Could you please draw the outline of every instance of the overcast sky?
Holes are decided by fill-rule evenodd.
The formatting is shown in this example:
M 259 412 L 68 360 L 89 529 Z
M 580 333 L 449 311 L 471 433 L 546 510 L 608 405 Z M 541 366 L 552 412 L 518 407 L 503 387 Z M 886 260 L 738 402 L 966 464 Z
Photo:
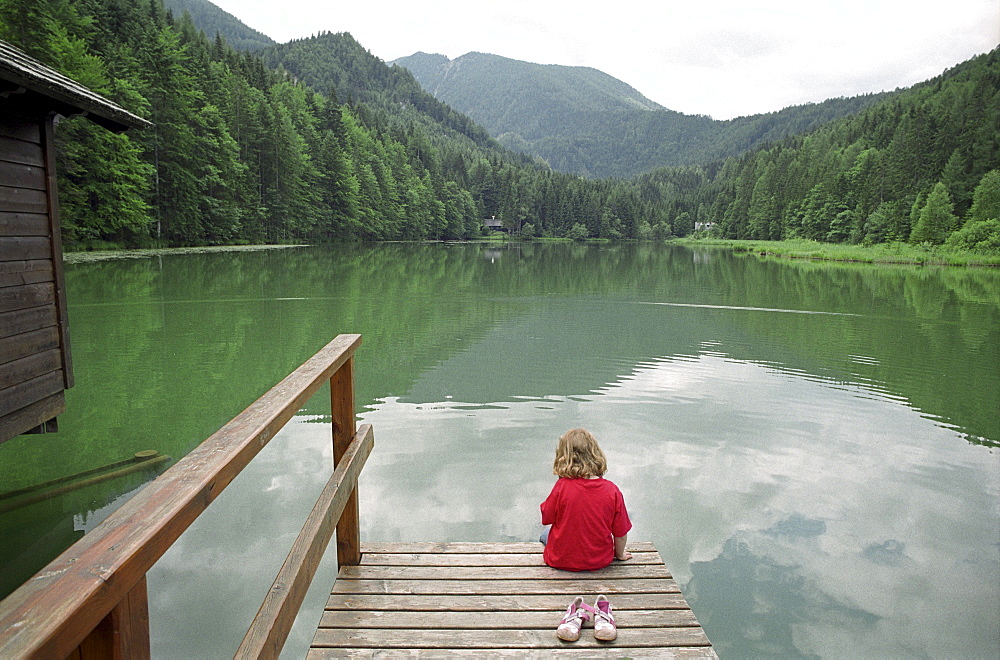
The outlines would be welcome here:
M 338 2 L 327 0 L 213 0 L 215 4 L 279 42 L 326 31 L 351 33 L 366 49 L 387 62 L 419 51 L 443 54 L 453 59 L 473 50 L 536 63 L 590 66 L 629 83 L 647 97 L 672 110 L 722 119 L 777 110 L 786 106 L 910 86 L 1000 44 L 1000 0 L 699 0 L 619 0 L 605 4 L 560 0 L 394 0 Z

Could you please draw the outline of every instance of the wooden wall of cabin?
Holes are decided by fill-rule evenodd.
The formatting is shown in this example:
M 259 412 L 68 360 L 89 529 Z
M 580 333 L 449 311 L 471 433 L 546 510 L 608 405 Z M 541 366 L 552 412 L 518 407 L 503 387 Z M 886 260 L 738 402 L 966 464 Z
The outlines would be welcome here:
M 52 139 L 54 122 L 51 115 L 11 113 L 14 97 L 0 102 L 0 443 L 26 431 L 52 428 L 54 418 L 65 410 L 64 389 L 72 386 L 72 371 L 69 347 Z

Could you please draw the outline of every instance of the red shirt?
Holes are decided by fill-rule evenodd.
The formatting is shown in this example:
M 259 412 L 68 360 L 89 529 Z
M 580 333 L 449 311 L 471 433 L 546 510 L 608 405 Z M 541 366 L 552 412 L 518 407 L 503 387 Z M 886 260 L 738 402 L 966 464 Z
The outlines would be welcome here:
M 609 565 L 614 559 L 614 546 L 613 537 L 625 536 L 632 526 L 625 507 L 623 496 L 615 484 L 605 479 L 569 478 L 559 478 L 548 497 L 541 505 L 542 525 L 552 525 L 543 554 L 544 562 L 551 567 L 572 571 L 595 570 Z

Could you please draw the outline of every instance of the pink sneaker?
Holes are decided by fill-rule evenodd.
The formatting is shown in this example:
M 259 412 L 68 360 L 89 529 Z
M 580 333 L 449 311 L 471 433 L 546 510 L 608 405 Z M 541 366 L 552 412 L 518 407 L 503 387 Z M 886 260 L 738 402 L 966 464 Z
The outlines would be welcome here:
M 564 616 L 556 631 L 558 638 L 565 641 L 575 641 L 579 639 L 581 629 L 585 623 L 591 619 L 591 615 L 594 611 L 591 607 L 584 603 L 582 596 L 577 596 L 568 607 Z
M 595 602 L 595 606 L 592 611 L 594 612 L 594 634 L 596 639 L 603 641 L 611 641 L 616 639 L 617 635 L 617 631 L 611 605 L 607 598 L 603 595 L 599 595 Z

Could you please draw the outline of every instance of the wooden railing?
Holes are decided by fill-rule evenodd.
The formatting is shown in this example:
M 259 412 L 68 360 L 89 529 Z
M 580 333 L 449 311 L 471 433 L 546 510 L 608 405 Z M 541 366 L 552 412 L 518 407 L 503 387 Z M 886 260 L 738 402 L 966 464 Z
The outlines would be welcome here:
M 188 454 L 0 603 L 0 658 L 38 657 L 43 658 L 147 658 L 150 654 L 148 606 L 146 572 L 323 384 L 330 382 L 335 469 L 292 548 L 238 652 L 238 657 L 277 657 L 325 549 L 336 528 L 338 564 L 345 565 L 360 563 L 359 523 L 356 485 L 359 473 L 374 444 L 370 425 L 355 426 L 353 354 L 362 341 L 360 335 L 340 335 L 231 421 Z

